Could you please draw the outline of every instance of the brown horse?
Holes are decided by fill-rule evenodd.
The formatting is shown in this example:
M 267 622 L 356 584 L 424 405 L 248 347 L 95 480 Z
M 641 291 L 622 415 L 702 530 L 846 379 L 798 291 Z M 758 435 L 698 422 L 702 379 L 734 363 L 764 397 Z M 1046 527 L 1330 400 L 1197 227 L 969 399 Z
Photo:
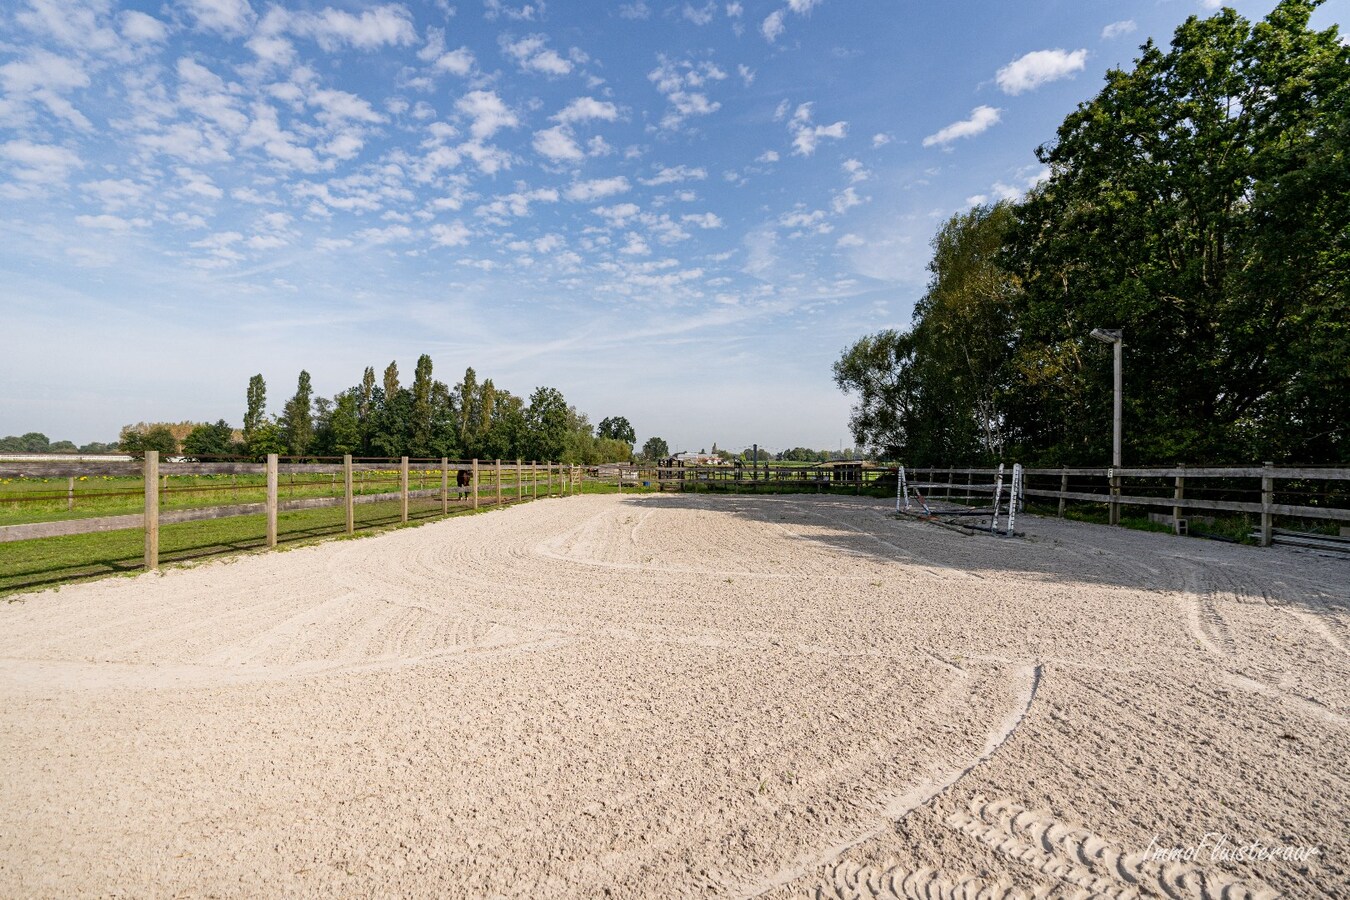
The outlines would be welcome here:
M 469 470 L 465 469 L 460 469 L 457 473 L 457 486 L 459 489 L 458 499 L 464 500 L 468 493 L 468 489 L 472 483 L 472 476 Z

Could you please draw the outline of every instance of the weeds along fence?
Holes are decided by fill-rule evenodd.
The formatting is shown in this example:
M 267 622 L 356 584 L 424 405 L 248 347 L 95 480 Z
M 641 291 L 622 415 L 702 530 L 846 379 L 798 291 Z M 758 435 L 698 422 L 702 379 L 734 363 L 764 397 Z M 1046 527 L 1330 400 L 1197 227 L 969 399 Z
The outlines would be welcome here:
M 1153 520 L 1181 535 L 1193 530 L 1190 525 L 1212 518 L 1206 513 L 1237 514 L 1251 519 L 1255 532 L 1246 527 L 1232 537 L 1253 537 L 1263 546 L 1279 543 L 1317 549 L 1350 550 L 1350 543 L 1342 543 L 1336 534 L 1338 523 L 1350 522 L 1350 467 L 1279 467 L 1268 463 L 1258 466 L 1210 467 L 1067 468 L 1024 468 L 1024 497 L 1055 504 L 1057 516 L 1064 517 L 1070 504 L 1105 507 L 1109 524 L 1119 524 L 1122 514 L 1153 511 Z M 996 468 L 920 467 L 907 469 L 911 486 L 936 499 L 960 501 L 989 500 L 995 489 Z
M 577 468 L 563 464 L 491 460 L 327 458 L 285 458 L 270 454 L 264 463 L 226 458 L 197 462 L 163 460 L 151 450 L 142 461 L 74 459 L 0 461 L 0 544 L 138 530 L 143 532 L 142 568 L 153 570 L 159 567 L 161 528 L 184 523 L 207 523 L 253 517 L 251 529 L 234 528 L 200 548 L 203 556 L 224 549 L 275 548 L 281 538 L 280 519 L 288 516 L 293 520 L 287 536 L 292 539 L 325 534 L 354 534 L 358 529 L 393 524 L 576 492 L 580 480 Z M 460 472 L 468 473 L 468 486 L 459 486 Z M 325 511 L 318 519 L 309 511 Z

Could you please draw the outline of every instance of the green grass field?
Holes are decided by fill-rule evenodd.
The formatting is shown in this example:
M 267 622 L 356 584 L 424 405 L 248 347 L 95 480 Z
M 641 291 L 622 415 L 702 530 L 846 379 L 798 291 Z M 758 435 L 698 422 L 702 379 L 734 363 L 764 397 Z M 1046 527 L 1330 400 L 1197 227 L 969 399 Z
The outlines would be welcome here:
M 117 574 L 133 574 L 143 571 L 144 532 L 138 528 L 115 531 L 0 543 L 0 596 Z M 139 513 L 144 509 L 143 482 L 138 478 L 90 478 L 76 481 L 74 510 L 68 508 L 67 479 L 9 479 L 0 484 L 0 525 L 31 523 Z M 162 566 L 188 563 L 219 556 L 262 551 L 266 544 L 266 523 L 263 514 L 163 525 L 160 530 L 160 561 Z M 161 511 L 265 501 L 264 476 L 170 476 L 168 489 L 161 493 Z M 278 513 L 278 545 L 283 548 L 345 536 L 345 511 L 338 506 Z M 342 482 L 327 475 L 282 475 L 278 491 L 280 500 L 342 496 Z M 354 506 L 356 538 L 402 525 L 398 501 L 382 501 Z M 397 470 L 366 473 L 353 484 L 356 495 L 396 492 L 400 483 Z M 442 517 L 439 499 L 411 498 L 409 506 L 410 525 Z M 438 470 L 410 472 L 409 490 L 439 489 L 440 475 Z M 480 508 L 491 509 L 497 493 L 490 474 L 479 479 Z M 516 480 L 504 471 L 502 494 L 507 504 L 516 500 Z M 473 512 L 454 500 L 458 489 L 450 482 L 451 516 Z M 523 484 L 522 498 L 529 500 L 534 493 L 527 474 Z M 541 476 L 538 490 L 542 497 L 548 484 Z M 558 493 L 561 484 L 555 475 L 553 490 Z

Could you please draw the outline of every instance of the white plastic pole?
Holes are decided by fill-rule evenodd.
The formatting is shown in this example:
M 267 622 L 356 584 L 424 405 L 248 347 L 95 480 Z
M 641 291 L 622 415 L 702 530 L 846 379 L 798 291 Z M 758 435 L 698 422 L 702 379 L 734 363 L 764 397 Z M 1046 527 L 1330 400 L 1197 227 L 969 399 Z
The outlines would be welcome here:
M 1014 526 L 1018 504 L 1023 488 L 1023 470 L 1021 464 L 1014 464 L 1013 469 L 1010 496 L 1007 530 L 1007 535 L 1011 537 L 1014 533 Z
M 995 486 L 993 508 L 993 515 L 991 521 L 991 533 L 998 533 L 997 524 L 1002 496 L 1003 491 L 1004 471 L 1004 464 L 1000 463 L 998 466 Z

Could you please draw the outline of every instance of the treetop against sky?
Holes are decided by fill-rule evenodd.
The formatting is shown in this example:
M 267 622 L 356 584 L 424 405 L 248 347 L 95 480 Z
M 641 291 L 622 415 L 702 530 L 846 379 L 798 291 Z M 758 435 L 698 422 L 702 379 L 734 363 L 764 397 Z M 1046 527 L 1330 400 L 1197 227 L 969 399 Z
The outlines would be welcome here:
M 1128 66 L 1147 37 L 1165 43 L 1180 20 L 1218 7 L 1209 1 L 896 3 L 892 1 L 660 2 L 263 3 L 237 0 L 131 3 L 22 0 L 0 10 L 0 302 L 10 338 L 0 360 L 0 432 L 44 431 L 83 441 L 108 438 L 129 420 L 240 420 L 248 376 L 259 371 L 280 385 L 307 368 L 320 396 L 345 388 L 364 367 L 431 354 L 447 379 L 470 364 L 518 395 L 551 384 L 596 419 L 619 414 L 677 446 L 821 446 L 848 443 L 848 399 L 833 386 L 829 365 L 858 334 L 906 324 L 925 283 L 930 237 L 951 214 L 976 203 L 1020 195 L 1046 175 L 1033 152 L 1113 66 Z M 1330 0 L 1316 14 L 1318 28 L 1345 20 L 1350 0 Z M 1235 2 L 1241 14 L 1259 19 L 1274 3 Z

